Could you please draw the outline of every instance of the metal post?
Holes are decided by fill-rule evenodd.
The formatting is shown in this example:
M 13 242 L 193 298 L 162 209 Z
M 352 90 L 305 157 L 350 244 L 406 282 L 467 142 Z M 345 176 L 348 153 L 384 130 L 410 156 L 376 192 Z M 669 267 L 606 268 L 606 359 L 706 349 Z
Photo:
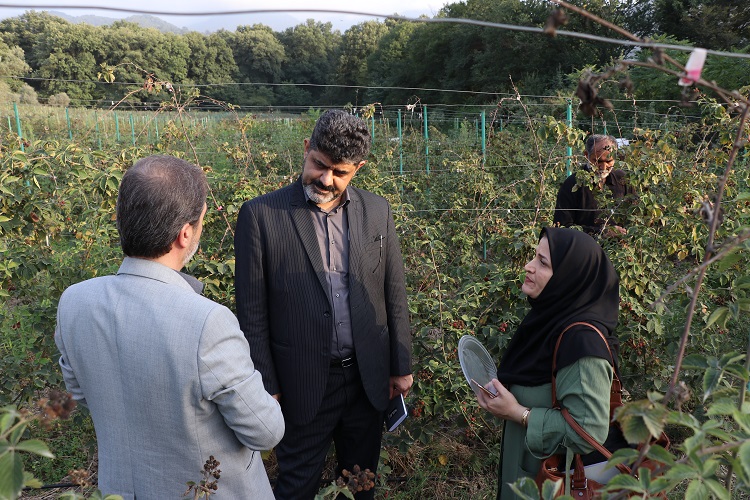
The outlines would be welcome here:
M 402 124 L 402 120 L 401 111 L 399 108 L 398 112 L 397 123 L 397 129 L 399 144 L 399 171 L 400 175 L 403 175 L 403 147 Z
M 121 140 L 119 125 L 119 120 L 117 114 L 117 112 L 114 112 L 115 128 L 115 133 L 116 141 L 118 144 Z
M 73 138 L 72 133 L 71 123 L 69 113 L 69 109 L 70 108 L 66 107 L 65 110 L 66 121 L 68 129 L 69 135 L 69 139 L 72 141 Z
M 21 151 L 25 151 L 23 142 L 23 138 L 21 124 L 17 104 L 15 101 L 13 104 L 18 135 L 21 140 Z
M 98 121 L 98 115 L 95 109 L 95 132 L 97 137 L 98 145 L 98 149 L 101 150 L 102 148 L 101 138 L 100 133 Z
M 131 131 L 132 143 L 134 147 L 136 145 L 136 141 L 134 129 L 134 122 L 132 112 L 129 116 L 129 118 L 131 129 Z
M 482 135 L 481 139 L 482 157 L 482 166 L 485 166 L 486 162 L 486 115 L 485 110 L 482 110 L 481 115 L 481 129 Z
M 567 99 L 567 108 L 566 115 L 568 127 L 572 129 L 572 99 Z M 566 162 L 567 174 L 569 177 L 572 173 L 571 166 L 572 148 L 569 144 L 567 147 L 567 157 Z
M 428 128 L 427 109 L 426 105 L 423 105 L 423 119 L 424 127 L 425 149 L 426 172 L 429 176 L 430 171 L 429 160 L 429 137 Z

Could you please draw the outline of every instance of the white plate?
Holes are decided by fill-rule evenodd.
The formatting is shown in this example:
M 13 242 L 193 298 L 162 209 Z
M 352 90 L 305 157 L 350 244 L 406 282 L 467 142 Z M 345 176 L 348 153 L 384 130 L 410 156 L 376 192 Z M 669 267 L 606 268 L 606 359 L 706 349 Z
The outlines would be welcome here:
M 471 381 L 472 379 L 486 388 L 492 379 L 497 377 L 497 369 L 492 357 L 484 347 L 474 336 L 469 335 L 465 335 L 459 339 L 458 350 L 459 360 L 464 376 L 474 392 L 478 394 L 481 389 L 475 386 Z M 491 392 L 495 393 L 494 387 L 489 386 Z

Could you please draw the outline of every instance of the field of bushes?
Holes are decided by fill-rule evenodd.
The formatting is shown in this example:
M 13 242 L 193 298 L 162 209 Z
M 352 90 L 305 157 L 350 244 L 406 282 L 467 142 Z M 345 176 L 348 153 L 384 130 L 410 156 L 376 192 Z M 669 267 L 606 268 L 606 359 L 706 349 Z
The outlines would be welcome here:
M 386 197 L 393 206 L 405 261 L 414 345 L 414 389 L 407 402 L 411 415 L 396 433 L 386 436 L 379 481 L 382 498 L 494 498 L 500 432 L 497 423 L 480 410 L 461 372 L 455 350 L 461 335 L 474 334 L 498 360 L 528 306 L 520 290 L 524 264 L 530 257 L 541 227 L 551 223 L 558 186 L 581 159 L 585 131 L 569 128 L 553 116 L 528 116 L 528 120 L 487 130 L 484 153 L 473 122 L 430 127 L 428 144 L 418 122 L 398 140 L 376 140 L 371 157 L 352 183 Z M 710 251 L 724 257 L 710 266 L 700 289 L 695 288 L 695 270 L 705 255 L 709 229 L 701 214 L 710 209 L 736 136 L 736 119 L 714 101 L 700 102 L 701 119 L 664 128 L 620 130 L 631 142 L 617 154 L 639 196 L 637 201 L 617 204 L 601 199 L 612 219 L 627 227 L 627 236 L 600 240 L 621 276 L 620 322 L 621 372 L 632 403 L 629 424 L 636 435 L 666 428 L 672 438 L 674 455 L 682 461 L 669 481 L 657 487 L 691 498 L 728 498 L 750 486 L 750 420 L 744 392 L 748 382 L 748 321 L 744 315 L 750 308 L 746 234 L 750 220 L 749 151 L 742 148 L 726 184 L 721 207 L 722 221 Z M 146 113 L 145 121 L 161 116 L 159 139 L 99 147 L 91 134 L 71 141 L 64 126 L 48 121 L 49 135 L 21 142 L 13 132 L 4 133 L 0 148 L 0 407 L 30 408 L 53 389 L 63 389 L 53 337 L 57 300 L 64 289 L 75 282 L 116 271 L 121 258 L 113 213 L 121 173 L 140 157 L 160 153 L 173 154 L 202 165 L 209 177 L 211 188 L 201 248 L 187 269 L 206 284 L 206 296 L 233 308 L 233 228 L 241 202 L 294 181 L 300 172 L 303 142 L 320 111 L 313 109 L 292 119 L 227 113 L 221 120 L 201 121 L 203 115 Z M 22 459 L 24 469 L 46 484 L 67 482 L 73 468 L 95 473 L 94 429 L 84 410 L 77 409 L 68 420 L 31 421 L 20 439 L 42 439 L 56 458 L 45 458 L 32 453 L 0 454 L 0 469 Z M 674 373 L 693 294 L 699 294 L 684 354 L 676 377 Z M 678 400 L 659 403 L 674 377 L 684 388 Z M 394 137 L 393 127 L 382 120 L 372 120 L 376 138 Z M 6 440 L 15 412 L 0 418 L 0 440 Z M 94 132 L 82 122 L 73 130 Z M 40 121 L 51 112 L 39 106 Z M 727 476 L 736 480 L 728 489 Z

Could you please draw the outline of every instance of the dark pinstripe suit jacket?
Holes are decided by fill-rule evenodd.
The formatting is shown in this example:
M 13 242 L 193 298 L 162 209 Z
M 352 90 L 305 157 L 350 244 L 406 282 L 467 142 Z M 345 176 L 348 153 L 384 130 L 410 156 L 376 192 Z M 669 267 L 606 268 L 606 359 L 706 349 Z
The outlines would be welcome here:
M 250 345 L 253 362 L 262 375 L 266 390 L 272 394 L 281 393 L 285 420 L 301 426 L 311 421 L 318 410 L 325 390 L 329 370 L 333 322 L 332 307 L 312 218 L 304 196 L 301 179 L 293 184 L 244 203 L 240 211 L 235 236 L 237 313 L 241 327 Z M 351 201 L 347 209 L 349 224 L 349 272 L 350 306 L 354 346 L 364 387 L 371 402 L 377 409 L 384 410 L 388 402 L 390 376 L 411 374 L 411 341 L 402 257 L 390 207 L 384 198 L 350 186 L 348 188 Z

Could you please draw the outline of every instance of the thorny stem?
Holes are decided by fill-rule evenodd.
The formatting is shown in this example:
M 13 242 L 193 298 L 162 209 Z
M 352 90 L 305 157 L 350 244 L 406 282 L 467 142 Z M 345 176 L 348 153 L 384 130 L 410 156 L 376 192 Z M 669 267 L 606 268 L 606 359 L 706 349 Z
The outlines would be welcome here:
M 543 167 L 543 160 L 539 140 L 536 134 L 532 134 L 537 155 L 538 164 L 540 168 L 539 173 L 539 196 L 537 202 L 532 225 L 536 227 L 541 208 L 545 182 L 545 176 Z M 528 108 L 523 102 L 519 91 L 516 85 L 511 78 L 511 84 L 516 95 L 516 98 L 524 111 L 524 113 L 529 124 L 533 123 L 528 112 Z
M 581 8 L 564 1 L 565 0 L 550 0 L 554 3 L 566 8 L 592 20 L 603 26 L 604 26 L 634 41 L 640 42 L 644 42 L 644 40 L 621 27 L 603 19 Z
M 724 190 L 738 152 L 743 143 L 744 127 L 750 108 L 746 103 L 743 110 L 736 135 L 723 176 L 720 180 L 714 204 L 716 208 L 713 213 L 703 262 L 710 260 L 715 249 L 714 244 L 715 234 L 719 224 L 721 202 Z M 700 288 L 706 273 L 707 266 L 703 266 L 698 274 L 691 298 L 685 325 L 677 355 L 672 378 L 664 399 L 666 405 L 675 394 L 682 361 L 684 356 L 691 325 L 697 302 Z

